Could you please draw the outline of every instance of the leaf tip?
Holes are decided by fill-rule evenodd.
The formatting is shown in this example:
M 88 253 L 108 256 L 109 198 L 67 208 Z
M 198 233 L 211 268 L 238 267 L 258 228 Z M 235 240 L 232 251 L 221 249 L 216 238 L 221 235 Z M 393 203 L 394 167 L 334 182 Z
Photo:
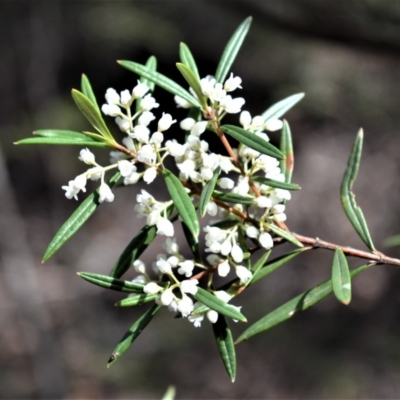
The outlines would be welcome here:
M 81 76 L 81 78 L 86 78 L 87 77 L 86 74 L 82 73 Z
M 360 128 L 357 135 L 361 138 L 363 138 L 364 133 L 363 128 Z

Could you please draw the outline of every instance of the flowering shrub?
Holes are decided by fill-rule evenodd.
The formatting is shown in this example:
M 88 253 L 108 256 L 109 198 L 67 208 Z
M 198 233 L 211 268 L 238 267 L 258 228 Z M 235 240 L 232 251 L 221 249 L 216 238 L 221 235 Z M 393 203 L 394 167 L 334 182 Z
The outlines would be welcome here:
M 304 94 L 295 94 L 273 105 L 262 114 L 253 117 L 245 108 L 245 99 L 236 95 L 242 87 L 242 79 L 229 71 L 251 24 L 249 17 L 237 29 L 227 45 L 214 75 L 200 76 L 192 54 L 186 44 L 181 44 L 179 70 L 189 86 L 189 91 L 156 71 L 156 60 L 153 56 L 143 65 L 126 60 L 118 63 L 141 77 L 133 88 L 119 93 L 111 87 L 106 91 L 104 104 L 99 106 L 86 76 L 82 76 L 81 91 L 73 90 L 72 96 L 77 106 L 97 133 L 54 130 L 37 130 L 34 138 L 21 140 L 16 144 L 52 144 L 81 146 L 78 159 L 89 167 L 63 187 L 67 199 L 78 199 L 86 189 L 87 180 L 100 181 L 98 189 L 86 198 L 58 232 L 45 252 L 44 261 L 48 260 L 86 221 L 101 203 L 114 201 L 113 187 L 119 182 L 128 187 L 142 180 L 150 187 L 136 194 L 135 210 L 140 218 L 145 217 L 145 225 L 130 242 L 108 275 L 85 272 L 78 273 L 82 278 L 96 285 L 130 294 L 115 305 L 122 307 L 153 303 L 152 307 L 137 320 L 111 354 L 108 365 L 112 365 L 128 348 L 162 307 L 185 318 L 197 328 L 207 320 L 211 323 L 222 360 L 231 379 L 235 380 L 236 362 L 234 343 L 227 320 L 247 322 L 241 307 L 230 303 L 242 292 L 303 252 L 319 247 L 334 250 L 331 279 L 299 295 L 248 327 L 235 342 L 238 343 L 266 330 L 315 304 L 332 292 L 345 305 L 351 301 L 351 278 L 378 262 L 400 265 L 400 260 L 392 259 L 375 250 L 362 211 L 357 207 L 351 188 L 357 174 L 361 153 L 363 132 L 358 133 L 342 183 L 341 194 L 344 209 L 353 226 L 371 252 L 366 252 L 295 234 L 286 225 L 285 205 L 299 186 L 291 182 L 293 159 L 291 133 L 288 122 L 280 118 L 302 98 Z M 173 94 L 177 107 L 189 110 L 187 116 L 181 120 L 167 113 L 156 112 L 160 105 L 152 94 L 156 85 Z M 157 235 L 165 236 L 164 253 L 155 257 L 151 270 L 139 258 Z M 151 185 L 158 176 L 164 178 L 171 200 L 159 201 L 150 193 Z M 175 222 L 180 221 L 192 254 L 190 258 L 184 258 L 175 239 Z M 88 147 L 111 148 L 109 166 L 100 165 Z M 224 154 L 214 153 L 202 135 L 207 131 L 212 132 L 222 143 L 225 149 Z M 269 259 L 275 245 L 290 242 L 296 249 L 273 260 Z M 120 143 L 112 135 L 102 115 L 113 117 L 123 137 Z M 367 263 L 350 271 L 346 259 L 346 254 L 366 259 Z M 164 132 L 172 129 L 181 133 L 175 139 L 164 141 Z M 121 279 L 131 266 L 137 272 L 133 281 Z M 227 114 L 235 114 L 237 125 L 223 124 Z M 280 132 L 280 148 L 270 144 L 269 134 L 278 136 Z M 173 160 L 177 174 L 164 167 L 167 159 Z M 214 287 L 215 276 L 227 279 L 219 289 Z M 199 247 L 199 237 L 203 232 L 205 241 L 204 252 Z M 199 224 L 207 214 L 213 218 L 209 224 Z M 106 180 L 106 174 L 113 169 L 115 173 Z

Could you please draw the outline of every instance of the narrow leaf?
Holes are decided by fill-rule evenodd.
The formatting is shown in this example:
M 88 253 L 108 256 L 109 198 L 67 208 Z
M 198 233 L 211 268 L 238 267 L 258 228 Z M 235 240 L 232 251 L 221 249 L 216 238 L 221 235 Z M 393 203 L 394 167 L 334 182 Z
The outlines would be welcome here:
M 283 119 L 283 128 L 281 133 L 280 148 L 281 152 L 284 154 L 285 158 L 284 160 L 281 160 L 280 165 L 281 171 L 285 177 L 285 182 L 290 184 L 294 166 L 294 158 L 292 138 L 290 127 L 287 121 Z
M 230 125 L 222 125 L 220 129 L 241 143 L 263 154 L 265 154 L 278 159 L 283 159 L 284 157 L 280 150 L 271 144 L 261 137 L 254 133 L 248 131 L 236 126 Z
M 199 233 L 199 224 L 194 206 L 188 194 L 179 179 L 172 173 L 169 170 L 165 169 L 163 171 L 163 175 L 170 195 L 179 214 L 194 237 L 198 237 Z
M 281 117 L 297 103 L 304 97 L 305 93 L 301 93 L 292 95 L 276 103 L 267 109 L 262 115 L 265 122 L 271 119 L 276 119 Z
M 236 381 L 235 380 L 236 374 L 236 354 L 232 334 L 229 328 L 225 319 L 222 315 L 219 315 L 216 323 L 212 324 L 214 334 L 219 351 L 223 362 L 227 372 L 232 382 Z
M 249 30 L 252 21 L 252 17 L 248 17 L 241 23 L 232 36 L 228 42 L 224 50 L 220 61 L 218 65 L 215 77 L 218 83 L 223 83 L 227 75 L 230 71 L 233 63 Z
M 200 80 L 190 68 L 184 64 L 180 63 L 175 64 L 179 70 L 186 81 L 193 90 L 194 91 L 203 107 L 207 106 L 206 105 L 206 99 L 204 95 L 200 84 Z
M 80 140 L 86 140 L 87 136 L 84 134 L 80 132 L 71 131 L 67 130 L 49 129 L 45 129 L 47 130 L 38 130 L 33 132 L 33 136 L 53 138 L 51 137 L 60 138 L 68 138 Z
M 220 170 L 219 166 L 214 172 L 212 179 L 207 182 L 202 191 L 199 202 L 199 212 L 201 217 L 202 217 L 206 214 L 207 206 L 209 202 L 216 185 L 221 170 Z
M 289 232 L 280 228 L 274 224 L 264 224 L 267 228 L 278 236 L 299 247 L 304 247 L 302 243 L 299 241 Z
M 298 184 L 282 182 L 260 176 L 256 176 L 252 177 L 252 180 L 271 187 L 289 190 L 300 190 L 301 188 Z M 283 163 L 286 160 L 282 160 Z
M 302 247 L 304 248 L 297 249 L 284 255 L 272 260 L 264 265 L 258 272 L 254 272 L 254 274 L 250 284 L 251 285 L 257 282 L 268 275 L 288 262 L 303 252 L 312 249 L 309 247 Z
M 351 279 L 350 272 L 346 257 L 343 252 L 342 248 L 337 248 L 334 254 L 332 269 L 332 281 L 333 291 L 337 299 L 341 302 L 346 305 L 350 303 L 351 299 Z
M 180 43 L 179 53 L 181 62 L 191 69 L 197 78 L 200 81 L 200 77 L 196 63 L 192 54 L 188 46 L 184 43 Z
M 211 293 L 201 288 L 198 288 L 197 292 L 194 296 L 198 301 L 202 303 L 206 306 L 218 312 L 219 313 L 231 318 L 237 320 L 244 322 L 248 322 L 244 315 L 240 313 L 237 309 L 230 305 L 224 302 Z
M 268 314 L 245 330 L 236 341 L 237 344 L 253 336 L 269 329 L 287 320 L 297 313 L 298 313 L 307 309 L 314 305 L 333 292 L 331 279 L 303 293 L 284 304 Z M 365 264 L 351 271 L 351 278 L 353 278 L 374 264 Z
M 254 264 L 252 267 L 253 278 L 252 279 L 249 283 L 249 284 L 253 283 L 254 279 L 258 272 L 259 272 L 266 262 L 270 255 L 272 250 L 267 250 L 269 251 L 264 252 L 262 256 L 258 258 L 258 259 Z
M 154 301 L 157 296 L 157 294 L 150 294 L 142 293 L 132 296 L 131 296 L 119 301 L 119 302 L 115 303 L 115 306 L 120 307 L 128 307 L 145 304 L 146 303 L 152 301 Z
M 385 239 L 383 244 L 384 244 L 385 247 L 390 247 L 399 246 L 400 244 L 400 235 L 396 235 L 389 237 Z
M 65 223 L 61 227 L 48 246 L 43 257 L 42 263 L 46 261 L 58 251 L 64 244 L 69 239 L 74 235 L 96 210 L 100 203 L 98 202 L 99 194 L 99 189 L 98 189 L 87 197 L 79 206 Z M 114 176 L 109 179 L 107 183 L 112 188 L 117 183 L 121 176 L 118 171 Z
M 161 306 L 155 305 L 150 309 L 135 322 L 128 331 L 123 337 L 118 344 L 111 355 L 108 361 L 107 367 L 109 367 L 115 363 L 120 357 L 132 344 L 156 314 L 160 310 Z
M 182 229 L 184 233 L 185 237 L 190 249 L 191 249 L 193 255 L 196 262 L 201 262 L 201 258 L 199 246 L 198 237 L 193 236 L 193 235 L 187 226 L 183 221 L 181 221 Z
M 225 193 L 214 191 L 212 197 L 216 199 L 227 203 L 240 204 L 249 205 L 253 205 L 255 200 L 254 201 L 254 197 L 247 196 L 243 196 L 235 193 Z
M 200 103 L 186 90 L 181 86 L 172 80 L 161 74 L 148 68 L 147 67 L 137 63 L 129 61 L 117 61 L 120 65 L 137 74 L 144 77 L 159 86 L 165 90 L 186 100 L 196 107 L 202 108 L 201 107 Z
M 93 91 L 92 87 L 88 78 L 85 74 L 82 74 L 81 81 L 81 90 L 84 95 L 89 99 L 98 111 L 100 114 L 100 109 Z
M 168 387 L 166 392 L 162 398 L 162 400 L 174 400 L 176 395 L 176 391 L 175 387 L 171 385 L 171 386 Z
M 132 293 L 139 293 L 137 292 L 143 293 L 143 289 L 144 285 L 136 283 L 130 281 L 126 281 L 118 279 L 105 275 L 98 274 L 94 273 L 84 272 L 79 272 L 78 275 L 85 280 L 96 285 L 104 288 L 113 290 L 118 291 Z
M 107 147 L 112 147 L 109 143 L 97 141 L 87 136 L 85 140 L 73 138 L 55 137 L 35 137 L 33 138 L 29 138 L 23 139 L 15 143 L 17 145 L 35 145 L 39 144 L 56 145 L 77 145 L 82 146 Z
M 150 56 L 152 57 L 149 57 L 145 65 L 148 69 L 152 71 L 156 71 L 157 67 L 157 60 L 155 56 Z M 144 77 L 142 76 L 140 80 L 141 83 L 145 83 L 149 88 L 149 92 L 153 92 L 155 88 L 155 84 Z M 138 98 L 140 99 L 136 99 L 136 111 L 137 113 L 140 109 L 142 99 Z
M 349 158 L 347 167 L 341 185 L 341 199 L 342 205 L 347 216 L 358 234 L 367 246 L 367 247 L 373 251 L 375 250 L 364 216 L 360 208 L 356 205 L 355 196 L 351 189 L 356 179 L 360 163 L 362 149 L 363 135 L 363 131 L 361 128 L 358 133 L 351 153 Z
M 72 92 L 72 96 L 77 106 L 82 113 L 87 119 L 94 128 L 105 138 L 112 142 L 115 142 L 102 117 L 97 107 L 91 102 L 89 98 L 82 93 L 77 90 L 73 89 Z

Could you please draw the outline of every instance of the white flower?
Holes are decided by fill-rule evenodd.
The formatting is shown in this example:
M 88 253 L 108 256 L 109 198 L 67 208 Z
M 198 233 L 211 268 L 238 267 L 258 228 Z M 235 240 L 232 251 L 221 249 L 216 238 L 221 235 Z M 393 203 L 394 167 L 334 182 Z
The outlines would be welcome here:
M 154 282 L 149 282 L 151 283 L 146 284 L 143 289 L 143 292 L 149 294 L 156 294 L 164 289 L 158 285 L 158 284 Z
M 119 151 L 110 151 L 110 163 L 113 164 L 114 164 L 121 160 L 126 158 L 126 156 L 123 152 Z
M 244 129 L 248 129 L 248 128 L 251 124 L 252 118 L 250 112 L 246 111 L 242 111 L 240 115 L 240 116 L 239 120 L 241 125 L 242 125 Z
M 99 202 L 102 203 L 105 201 L 108 202 L 112 202 L 114 199 L 114 195 L 111 190 L 109 186 L 105 183 L 104 182 L 100 185 L 99 192 Z
M 177 272 L 182 275 L 184 275 L 187 277 L 188 277 L 192 276 L 194 267 L 194 262 L 191 260 L 186 260 L 182 262 L 181 262 L 178 264 L 180 267 Z
M 243 262 L 243 252 L 239 245 L 235 244 L 232 247 L 231 255 L 234 261 L 238 263 L 240 263 L 242 260 Z
M 208 121 L 199 121 L 194 124 L 190 131 L 190 135 L 196 136 L 200 136 L 203 132 L 204 133 L 207 127 Z
M 86 148 L 87 149 L 82 149 L 80 152 L 80 156 L 77 158 L 81 161 L 88 165 L 95 165 L 95 157 L 93 153 L 88 149 Z
M 73 180 L 75 188 L 84 192 L 86 192 L 86 185 L 87 181 L 86 174 L 83 174 L 79 175 Z
M 264 233 L 261 233 L 258 239 L 262 247 L 268 250 L 269 248 L 270 250 L 273 246 L 273 240 L 271 235 L 267 232 L 262 232 Z
M 228 293 L 225 291 L 219 290 L 221 291 L 214 291 L 214 295 L 219 299 L 227 303 L 231 300 L 232 296 Z
M 167 238 L 163 245 L 163 247 L 168 254 L 174 254 L 179 253 L 179 247 L 177 243 L 176 242 L 175 238 L 169 239 L 171 238 Z
M 129 131 L 131 127 L 130 123 L 127 119 L 119 117 L 118 115 L 115 119 L 116 124 L 119 126 L 120 130 L 124 132 L 128 132 Z
M 121 103 L 122 105 L 129 106 L 131 102 L 132 98 L 131 93 L 127 90 L 125 90 L 121 92 L 121 97 L 120 95 Z
M 144 171 L 143 180 L 148 184 L 149 184 L 153 182 L 157 175 L 157 169 L 156 167 L 152 167 L 147 169 L 146 169 L 145 173 Z
M 241 284 L 245 284 L 247 282 L 252 278 L 252 274 L 250 270 L 249 270 L 243 266 L 239 266 L 237 267 L 236 268 L 236 275 L 239 277 L 240 281 Z
M 225 277 L 229 274 L 230 270 L 230 266 L 228 260 L 225 260 L 225 261 L 218 265 L 218 275 L 222 277 Z
M 230 240 L 225 240 L 221 245 L 220 253 L 225 256 L 227 256 L 232 250 L 232 244 Z
M 269 119 L 271 120 L 267 120 L 264 125 L 264 129 L 270 131 L 276 131 L 282 129 L 283 125 L 283 123 L 281 120 L 277 119 Z
M 156 224 L 158 231 L 157 229 L 157 234 L 163 235 L 171 237 L 174 235 L 174 228 L 172 223 L 167 219 L 161 216 Z
M 218 318 L 218 312 L 217 312 L 214 310 L 211 310 L 207 311 L 206 315 L 209 321 L 213 324 L 217 322 Z
M 66 191 L 65 196 L 69 199 L 76 198 L 74 199 L 78 200 L 77 194 L 79 193 L 79 189 L 75 187 L 74 182 L 72 179 L 70 182 L 69 180 L 68 186 L 62 186 L 62 189 Z
M 234 77 L 232 72 L 230 76 L 225 82 L 224 87 L 224 88 L 226 92 L 228 92 L 236 90 L 238 88 L 242 88 L 241 85 L 242 79 L 238 76 Z
M 86 173 L 87 176 L 90 180 L 95 181 L 101 178 L 103 174 L 103 168 L 101 167 L 94 167 L 87 170 Z
M 122 176 L 125 177 L 129 176 L 134 172 L 136 171 L 136 166 L 132 164 L 133 163 L 127 160 L 121 160 L 119 161 L 118 162 L 118 168 Z
M 134 143 L 131 137 L 124 137 L 122 140 L 123 143 L 127 149 L 133 151 L 135 150 Z
M 234 166 L 229 157 L 219 155 L 218 157 L 219 159 L 219 165 L 222 171 L 226 173 L 228 173 L 234 169 Z
M 161 304 L 165 306 L 169 306 L 172 302 L 174 300 L 174 296 L 172 290 L 168 289 L 161 294 L 160 299 Z
M 213 89 L 208 97 L 213 101 L 215 101 L 220 102 L 226 95 L 226 91 L 223 89 L 223 85 L 220 83 L 216 83 Z
M 216 204 L 214 202 L 210 201 L 207 205 L 206 210 L 207 214 L 209 214 L 211 216 L 216 216 L 218 212 L 218 208 Z
M 168 140 L 166 143 L 166 147 L 168 152 L 174 157 L 179 157 L 184 155 L 186 150 L 185 146 L 180 144 L 174 139 L 172 140 Z
M 177 105 L 178 108 L 184 108 L 186 109 L 192 107 L 192 104 L 186 100 L 178 96 L 174 96 L 174 100 Z
M 217 185 L 223 189 L 227 189 L 229 190 L 233 188 L 234 186 L 234 182 L 232 179 L 224 177 L 225 178 L 221 178 L 217 181 Z
M 133 98 L 135 98 L 136 99 L 141 98 L 148 92 L 149 88 L 145 83 L 141 83 L 138 79 L 138 84 L 133 88 L 132 93 Z
M 112 104 L 119 104 L 120 100 L 120 97 L 116 91 L 112 88 L 108 88 L 106 92 L 105 96 L 107 103 Z
M 268 208 L 272 206 L 272 202 L 271 199 L 265 196 L 260 196 L 255 199 L 255 203 L 256 203 L 258 207 L 263 208 Z
M 140 284 L 145 285 L 147 281 L 146 277 L 143 275 L 139 275 L 137 276 L 133 279 L 132 280 L 131 282 Z
M 201 323 L 204 319 L 204 314 L 192 314 L 188 316 L 188 320 L 193 323 L 194 327 L 196 327 L 196 328 L 201 326 Z
M 154 108 L 158 108 L 159 106 L 154 97 L 151 96 L 151 94 L 147 94 L 142 100 L 140 106 L 140 107 L 142 111 L 149 111 Z
M 161 118 L 158 123 L 158 131 L 161 132 L 162 132 L 169 129 L 170 128 L 172 124 L 176 122 L 176 120 L 173 120 L 171 115 L 167 113 L 163 113 L 162 117 Z
M 214 77 L 210 75 L 209 75 L 199 81 L 204 95 L 208 97 L 210 96 L 213 90 L 216 83 L 216 81 Z
M 186 118 L 180 122 L 180 127 L 181 129 L 186 131 L 190 131 L 195 124 L 197 122 L 192 118 Z
M 148 126 L 155 118 L 154 114 L 152 112 L 148 111 L 144 111 L 140 116 L 138 120 L 138 124 L 144 126 Z
M 259 231 L 255 226 L 251 225 L 246 228 L 246 233 L 249 238 L 258 238 L 259 234 Z
M 177 309 L 182 315 L 182 317 L 186 317 L 190 315 L 194 308 L 193 302 L 191 298 L 186 295 L 185 294 L 182 298 L 177 301 Z
M 241 111 L 241 107 L 243 106 L 245 102 L 244 98 L 237 98 L 233 99 L 230 95 L 228 95 L 221 99 L 220 105 L 227 113 L 234 114 L 238 113 Z
M 137 140 L 142 143 L 148 143 L 150 131 L 148 127 L 147 129 L 147 126 L 141 125 L 136 125 L 133 130 L 133 132 L 129 133 L 130 137 L 131 137 Z
M 152 164 L 156 161 L 156 154 L 152 146 L 150 145 L 145 145 L 138 151 L 137 156 L 138 154 L 138 160 L 145 163 Z
M 157 144 L 155 145 L 159 148 L 162 143 L 164 139 L 164 135 L 160 132 L 157 131 L 152 134 L 150 141 L 150 143 Z
M 124 178 L 124 185 L 128 185 L 137 183 L 139 180 L 142 174 L 135 172 L 132 173 L 132 174 Z
M 145 274 L 145 264 L 140 260 L 138 259 L 134 261 L 133 266 L 136 272 L 140 273 L 141 274 Z
M 170 275 L 172 274 L 172 270 L 171 266 L 169 262 L 163 258 L 160 257 L 160 255 L 158 259 L 155 263 L 155 266 L 158 271 L 159 272 L 163 274 Z
M 197 286 L 199 282 L 195 279 L 191 279 L 193 280 L 185 280 L 180 283 L 180 288 L 182 292 L 194 295 L 197 293 L 198 288 Z
M 168 306 L 168 310 L 171 312 L 176 313 L 178 310 L 178 304 L 176 300 L 174 299 Z
M 120 109 L 117 105 L 113 104 L 103 104 L 101 109 L 104 114 L 106 115 L 113 116 L 117 116 L 121 114 L 121 110 Z

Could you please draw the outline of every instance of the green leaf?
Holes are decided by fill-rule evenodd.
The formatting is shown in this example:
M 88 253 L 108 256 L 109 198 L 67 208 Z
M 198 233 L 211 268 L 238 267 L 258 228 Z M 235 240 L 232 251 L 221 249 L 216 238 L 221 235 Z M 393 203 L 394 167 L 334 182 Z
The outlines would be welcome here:
M 230 125 L 224 125 L 220 127 L 221 130 L 231 136 L 239 142 L 263 154 L 265 154 L 278 159 L 283 159 L 284 157 L 280 150 L 271 144 L 261 137 L 253 133 L 236 126 Z
M 45 129 L 47 130 L 38 130 L 33 132 L 34 137 L 35 136 L 41 137 L 56 138 L 63 138 L 68 139 L 66 138 L 81 140 L 85 141 L 88 138 L 87 135 L 80 132 L 71 131 L 67 130 L 49 129 Z
M 82 113 L 87 119 L 94 128 L 107 140 L 111 143 L 115 143 L 115 141 L 107 127 L 102 117 L 100 112 L 96 106 L 91 102 L 89 98 L 82 93 L 75 89 L 72 89 L 72 96 L 77 106 Z
M 395 235 L 390 237 L 389 237 L 384 240 L 384 246 L 386 247 L 390 247 L 399 246 L 400 244 L 400 235 Z
M 240 222 L 241 221 L 236 218 L 230 219 L 232 218 L 228 218 L 214 223 L 210 226 L 221 228 L 219 229 L 227 229 L 231 228 L 236 225 L 240 223 Z
M 142 65 L 134 62 L 128 61 L 118 61 L 119 64 L 125 68 L 132 71 L 137 74 L 144 77 L 159 86 L 165 90 L 186 100 L 194 106 L 201 108 L 200 103 L 186 90 L 181 86 L 175 82 L 165 76 Z
M 28 138 L 24 139 L 14 143 L 17 145 L 33 145 L 37 144 L 58 145 L 75 145 L 83 146 L 106 147 L 112 147 L 109 143 L 97 141 L 89 137 L 84 140 L 72 138 L 54 137 L 36 137 L 32 138 Z
M 163 175 L 170 195 L 179 214 L 194 237 L 197 238 L 199 234 L 200 229 L 199 224 L 194 206 L 188 194 L 179 179 L 172 173 L 168 169 L 164 169 L 162 173 Z
M 216 73 L 215 78 L 219 83 L 223 83 L 227 75 L 230 71 L 232 65 L 236 57 L 247 34 L 250 27 L 252 21 L 252 17 L 248 17 L 241 23 L 232 36 L 228 42 L 224 50 L 220 61 L 218 65 Z
M 215 190 L 212 196 L 212 197 L 216 199 L 227 203 L 240 204 L 249 205 L 253 205 L 255 200 L 254 197 L 247 196 L 243 196 L 235 193 L 224 193 L 216 191 Z
M 299 295 L 276 309 L 265 316 L 245 330 L 236 341 L 237 344 L 253 336 L 269 329 L 287 320 L 297 313 L 298 313 L 307 309 L 314 305 L 333 292 L 331 280 L 329 280 Z M 374 264 L 365 264 L 351 271 L 351 278 L 353 278 Z
M 274 259 L 267 263 L 256 273 L 254 265 L 254 274 L 250 284 L 251 285 L 257 282 L 268 275 L 288 262 L 297 256 L 305 251 L 310 250 L 310 247 L 302 247 L 304 248 L 296 249 L 293 251 Z
M 304 247 L 302 243 L 299 241 L 289 232 L 280 228 L 274 224 L 264 224 L 267 228 L 278 236 L 299 247 Z
M 111 355 L 108 361 L 107 367 L 109 367 L 115 363 L 120 357 L 132 344 L 153 318 L 162 307 L 158 305 L 155 305 L 150 309 L 135 322 L 128 331 L 123 337 L 118 344 Z
M 221 171 L 219 167 L 214 171 L 214 173 L 212 179 L 207 182 L 202 191 L 199 202 L 199 212 L 202 218 L 203 217 L 204 217 L 206 213 L 208 203 L 209 203 L 211 197 L 214 190 L 219 176 Z
M 81 90 L 84 95 L 89 99 L 96 108 L 100 114 L 100 109 L 93 91 L 92 87 L 88 78 L 85 74 L 82 74 L 81 81 Z
M 300 93 L 288 97 L 276 103 L 267 109 L 262 115 L 265 122 L 271 119 L 275 119 L 279 118 L 285 114 L 289 110 L 304 97 L 305 93 Z
M 221 358 L 228 374 L 232 382 L 236 381 L 235 380 L 236 374 L 236 354 L 232 334 L 229 328 L 225 319 L 222 315 L 219 315 L 216 323 L 212 324 L 214 334 Z
M 168 387 L 166 392 L 162 398 L 162 400 L 173 400 L 175 399 L 176 391 L 175 387 L 171 385 L 171 386 Z
M 253 277 L 249 284 L 253 283 L 255 277 L 264 265 L 269 257 L 272 251 L 273 250 L 269 250 L 265 252 L 264 252 L 262 256 L 258 258 L 258 259 L 254 264 L 251 269 L 252 273 L 253 273 Z
M 284 160 L 281 160 L 280 164 L 281 172 L 284 174 L 286 183 L 290 183 L 293 171 L 294 163 L 294 158 L 292 138 L 290 127 L 287 121 L 283 119 L 283 128 L 281 133 L 280 148 L 281 152 L 284 154 L 285 158 Z
M 211 293 L 199 287 L 194 297 L 200 302 L 211 309 L 217 311 L 217 312 L 233 319 L 238 320 L 242 322 L 248 322 L 244 315 L 240 313 L 237 309 L 230 305 L 224 302 Z
M 356 205 L 355 196 L 351 189 L 356 179 L 360 163 L 362 149 L 363 135 L 363 131 L 361 128 L 358 133 L 351 153 L 349 158 L 347 167 L 341 185 L 341 199 L 342 205 L 347 216 L 358 234 L 370 250 L 374 251 L 375 249 L 363 214 L 360 208 Z
M 271 187 L 289 190 L 300 190 L 301 188 L 299 185 L 291 183 L 282 182 L 260 176 L 255 176 L 251 178 L 253 179 L 252 180 Z M 285 160 L 281 161 L 284 162 L 284 161 Z
M 74 212 L 67 221 L 63 224 L 46 249 L 42 262 L 46 261 L 52 256 L 74 235 L 96 210 L 100 203 L 98 202 L 99 194 L 98 195 L 99 189 L 98 189 L 87 197 Z M 114 176 L 109 179 L 107 183 L 111 189 L 117 183 L 121 176 L 118 171 Z
M 343 252 L 342 248 L 336 248 L 334 255 L 332 269 L 332 281 L 333 291 L 337 299 L 341 302 L 346 305 L 350 303 L 351 299 L 351 279 L 350 272 L 346 257 Z
M 150 56 L 152 57 L 149 57 L 145 65 L 148 69 L 152 71 L 156 71 L 157 67 L 157 60 L 155 56 Z M 153 92 L 155 88 L 155 84 L 144 77 L 142 76 L 140 80 L 141 83 L 145 83 L 149 88 L 149 92 Z M 137 113 L 140 109 L 142 99 L 138 98 L 140 99 L 136 99 L 136 111 Z
M 196 262 L 201 262 L 201 257 L 199 247 L 198 237 L 193 236 L 191 232 L 187 226 L 183 221 L 181 221 L 182 229 L 184 233 L 185 237 L 190 249 L 191 249 L 193 255 Z
M 84 272 L 79 272 L 78 275 L 85 280 L 96 285 L 104 288 L 123 292 L 134 293 L 143 292 L 144 285 L 136 283 L 130 281 L 126 281 L 118 279 L 105 275 L 98 274 L 94 273 Z
M 206 99 L 204 95 L 201 87 L 199 78 L 196 75 L 189 67 L 184 64 L 180 63 L 177 63 L 176 65 L 178 69 L 189 85 L 193 90 L 197 96 L 201 103 L 203 108 L 206 106 Z
M 115 303 L 115 306 L 120 307 L 128 307 L 145 304 L 146 303 L 152 301 L 154 301 L 157 296 L 157 294 L 150 294 L 142 293 L 132 296 L 128 297 Z
M 200 77 L 196 63 L 192 54 L 189 48 L 186 44 L 181 42 L 180 44 L 179 53 L 181 62 L 191 69 L 197 78 L 200 81 Z

